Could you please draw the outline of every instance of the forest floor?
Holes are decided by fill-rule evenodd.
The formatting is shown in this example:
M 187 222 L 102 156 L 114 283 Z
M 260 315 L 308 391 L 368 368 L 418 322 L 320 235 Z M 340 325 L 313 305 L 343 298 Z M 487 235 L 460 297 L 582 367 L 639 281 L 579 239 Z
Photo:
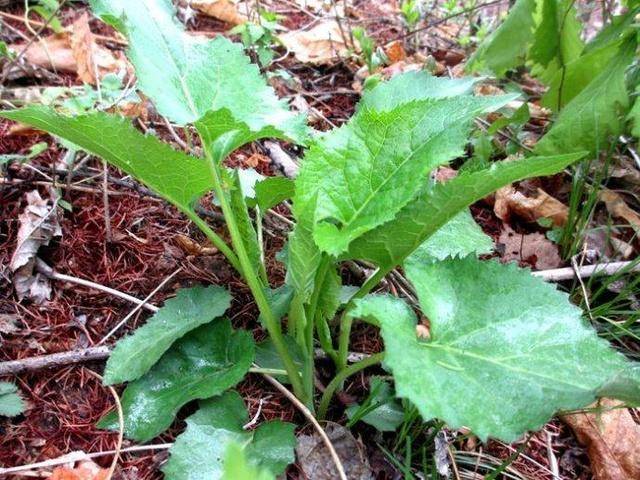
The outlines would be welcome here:
M 21 214 L 27 209 L 27 193 L 37 190 L 43 199 L 56 199 L 59 234 L 38 250 L 38 257 L 56 272 L 107 286 L 141 299 L 158 289 L 148 300 L 158 306 L 179 288 L 200 283 L 226 285 L 234 296 L 229 315 L 234 325 L 252 331 L 256 339 L 264 338 L 249 290 L 220 254 L 211 250 L 201 232 L 174 209 L 111 166 L 105 178 L 101 160 L 78 153 L 73 170 L 68 170 L 67 148 L 48 135 L 1 120 L 0 125 L 0 155 L 28 155 L 34 145 L 44 142 L 47 148 L 26 162 L 8 161 L 0 166 L 0 362 L 99 346 L 109 331 L 131 312 L 133 305 L 124 299 L 69 281 L 40 279 L 52 289 L 48 300 L 17 299 L 10 263 L 18 241 Z M 0 419 L 0 467 L 27 465 L 78 451 L 89 453 L 110 451 L 116 447 L 117 433 L 98 429 L 95 422 L 114 407 L 113 395 L 92 372 L 102 372 L 103 360 L 76 363 L 0 377 L 15 382 L 29 406 L 24 415 Z M 509 7 L 506 1 L 488 2 L 465 13 L 447 10 L 436 1 L 409 35 L 395 1 L 349 0 L 346 12 L 342 2 L 325 2 L 331 7 L 326 12 L 322 1 L 260 0 L 261 7 L 280 15 L 279 26 L 291 32 L 332 21 L 337 11 L 346 36 L 360 25 L 388 57 L 382 74 L 388 77 L 398 72 L 426 68 L 438 75 L 458 76 L 475 43 L 469 25 L 489 24 Z M 592 478 L 592 460 L 569 426 L 556 418 L 538 432 L 510 445 L 492 440 L 484 444 L 467 432 L 442 430 L 453 478 L 477 479 L 500 467 L 504 470 L 494 478 L 550 480 Z M 367 74 L 357 54 L 334 56 L 350 40 L 316 38 L 316 44 L 302 46 L 309 52 L 330 57 L 313 64 L 277 45 L 270 81 L 280 95 L 314 118 L 314 127 L 323 130 L 344 123 L 353 112 Z M 64 45 L 50 43 L 51 52 L 35 52 L 16 62 L 2 61 L 2 108 L 43 101 L 49 87 L 81 87 L 83 82 L 67 40 L 89 8 L 81 2 L 63 2 L 55 17 L 66 30 L 59 35 Z M 473 217 L 496 242 L 496 257 L 538 270 L 572 266 L 569 258 L 545 235 L 551 228 L 534 220 L 545 215 L 492 196 L 472 206 Z M 394 432 L 382 434 L 360 422 L 352 430 L 377 479 L 403 478 L 401 471 L 389 458 L 395 456 L 401 464 L 407 456 L 406 444 L 398 445 Z M 249 375 L 238 387 L 252 418 L 258 413 L 260 421 L 278 418 L 305 425 L 305 419 L 281 393 L 257 375 Z M 25 22 L 24 2 L 0 1 L 0 40 L 15 46 L 54 33 L 35 12 L 29 13 L 30 25 Z M 599 227 L 611 225 L 611 213 L 603 202 L 589 220 L 589 246 L 576 254 L 595 249 L 606 261 L 633 259 L 640 244 L 624 230 L 613 240 L 599 236 Z M 253 168 L 263 175 L 281 175 L 282 161 L 274 158 L 283 153 L 296 162 L 301 152 L 285 143 L 279 152 L 259 142 L 233 154 L 231 161 L 241 168 Z M 162 478 L 159 468 L 167 457 L 166 449 L 123 453 L 114 478 L 131 479 Z M 284 280 L 284 270 L 274 257 L 284 244 L 290 213 L 282 204 L 266 221 L 264 241 L 270 278 Z M 524 183 L 517 188 L 527 196 L 540 188 L 556 201 L 547 204 L 558 216 L 566 215 L 573 179 L 569 174 Z M 131 114 L 140 129 L 153 131 L 179 149 L 186 141 L 183 132 L 168 128 L 151 108 L 144 104 Z M 205 36 L 226 35 L 232 24 L 183 7 L 180 11 L 190 31 Z M 121 37 L 89 14 L 89 26 L 97 43 L 118 58 L 124 57 Z M 630 153 L 620 152 L 614 183 L 637 193 L 639 172 Z M 370 369 L 350 378 L 337 400 L 345 406 L 366 396 L 369 376 L 380 370 Z M 371 354 L 380 351 L 383 343 L 372 327 L 358 326 L 349 350 Z M 538 108 L 516 140 L 526 146 L 534 143 L 548 125 L 549 115 Z M 528 95 L 533 113 L 543 87 L 524 74 L 515 80 Z M 433 440 L 426 431 L 412 437 L 414 456 L 433 451 Z M 148 312 L 140 308 L 106 345 L 145 322 Z M 183 428 L 186 413 L 153 444 L 170 443 Z M 574 280 L 559 284 L 579 303 L 585 302 L 584 289 Z M 202 211 L 222 235 L 226 235 L 214 210 L 203 201 Z M 628 352 L 637 352 L 639 344 L 633 336 L 616 337 Z M 330 363 L 318 362 L 318 379 L 327 382 L 331 374 Z M 360 283 L 362 271 L 345 269 L 342 274 L 349 283 Z M 306 478 L 295 464 L 287 470 L 287 479 Z M 334 408 L 330 420 L 344 424 L 343 408 Z M 52 467 L 30 470 L 30 475 L 47 476 Z M 102 468 L 111 464 L 110 455 L 94 459 Z M 391 280 L 383 288 L 397 294 L 398 285 Z M 243 1 L 235 7 L 241 16 L 245 13 Z M 587 262 L 582 254 L 573 256 L 578 263 Z M 506 145 L 512 140 L 500 137 L 496 140 Z M 135 444 L 125 440 L 124 448 Z

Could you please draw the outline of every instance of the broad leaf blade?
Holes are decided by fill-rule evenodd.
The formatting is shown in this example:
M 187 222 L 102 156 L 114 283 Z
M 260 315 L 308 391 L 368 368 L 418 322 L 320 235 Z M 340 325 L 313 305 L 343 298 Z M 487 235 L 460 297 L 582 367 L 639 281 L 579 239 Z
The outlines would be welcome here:
M 125 433 L 128 437 L 142 442 L 147 441 L 161 433 L 170 426 L 180 407 L 191 400 L 208 398 L 220 394 L 240 381 L 248 370 L 254 358 L 254 344 L 250 333 L 245 331 L 233 331 L 228 319 L 202 326 L 190 332 L 176 342 L 144 376 L 128 385 L 123 394 L 121 400 L 125 418 Z M 101 428 L 117 429 L 117 416 L 113 411 L 98 423 Z
M 233 443 L 228 446 L 225 456 L 224 469 L 222 480 L 275 480 L 276 476 L 268 470 L 250 464 L 245 453 L 240 445 Z
M 463 173 L 445 183 L 438 184 L 425 191 L 400 211 L 393 220 L 384 224 L 353 242 L 346 258 L 365 259 L 371 261 L 384 268 L 390 268 L 399 264 L 426 240 L 462 210 L 505 185 L 526 178 L 553 174 L 583 157 L 582 153 L 544 157 L 533 157 L 521 160 L 497 162 L 482 170 Z
M 529 47 L 533 39 L 533 33 L 535 25 L 534 14 L 536 7 L 536 0 L 517 0 L 504 21 L 495 31 L 484 40 L 466 64 L 467 71 L 493 72 L 496 76 L 501 77 L 509 70 L 523 64 Z
M 593 154 L 606 150 L 610 140 L 616 139 L 622 131 L 625 115 L 629 107 L 629 96 L 626 88 L 625 73 L 634 57 L 636 44 L 634 39 L 630 39 L 622 46 L 619 54 L 615 56 L 601 73 L 569 103 L 564 107 L 553 126 L 536 145 L 534 152 L 539 155 L 546 155 L 587 150 Z
M 295 445 L 294 425 L 278 421 L 271 421 L 263 424 L 253 431 L 245 431 L 242 426 L 249 421 L 246 409 L 241 397 L 235 391 L 229 391 L 217 397 L 200 402 L 200 408 L 196 413 L 187 418 L 187 429 L 176 440 L 170 451 L 170 459 L 162 470 L 168 480 L 198 480 L 203 479 L 214 480 L 224 478 L 223 471 L 227 471 L 227 459 L 223 456 L 232 443 L 240 445 L 242 452 L 246 454 L 249 465 L 265 469 L 274 474 L 280 474 L 295 459 L 293 450 Z
M 370 90 L 365 90 L 357 108 L 368 108 L 379 111 L 385 111 L 390 110 L 401 104 L 407 103 L 415 100 L 438 99 L 463 95 L 471 94 L 474 86 L 481 79 L 474 77 L 452 78 L 432 76 L 426 72 L 408 72 L 394 77 L 388 81 L 380 83 Z
M 259 182 L 255 185 L 256 199 L 258 205 L 263 212 L 293 197 L 295 192 L 295 186 L 293 180 L 283 177 L 267 177 L 267 178 Z
M 431 170 L 462 154 L 474 119 L 479 114 L 499 108 L 514 97 L 509 96 L 493 97 L 460 96 L 451 98 L 417 100 L 397 105 L 387 111 L 377 111 L 363 105 L 346 125 L 329 133 L 314 143 L 306 155 L 296 182 L 296 196 L 293 204 L 298 213 L 312 198 L 317 198 L 313 229 L 314 239 L 321 250 L 336 256 L 346 251 L 350 243 L 359 236 L 389 220 L 419 192 Z
M 469 256 L 465 259 L 451 259 L 418 268 L 408 268 L 407 274 L 415 287 L 424 313 L 430 319 L 431 340 L 424 341 L 416 337 L 414 315 L 407 305 L 389 297 L 372 297 L 359 303 L 357 314 L 364 317 L 373 316 L 380 324 L 385 346 L 385 364 L 393 371 L 397 394 L 415 404 L 425 419 L 441 418 L 454 428 L 467 426 L 483 440 L 490 436 L 511 442 L 528 430 L 538 429 L 558 411 L 585 407 L 593 401 L 599 388 L 631 365 L 621 354 L 617 353 L 582 320 L 580 310 L 570 304 L 566 295 L 514 265 L 503 265 L 493 261 L 483 262 Z
M 214 286 L 206 287 L 198 286 L 191 288 L 179 290 L 176 297 L 168 300 L 162 308 L 143 326 L 139 328 L 132 334 L 118 341 L 106 364 L 104 376 L 104 383 L 108 385 L 135 380 L 144 374 L 154 365 L 176 340 L 180 338 L 190 331 L 224 314 L 230 305 L 231 297 L 225 288 Z
M 354 404 L 348 407 L 345 412 L 352 425 L 356 421 L 362 421 L 372 426 L 382 432 L 395 432 L 405 419 L 404 410 L 400 402 L 395 399 L 391 385 L 381 377 L 371 377 L 370 382 L 370 394 L 363 405 Z
M 4 416 L 13 417 L 19 415 L 25 411 L 26 405 L 24 401 L 18 392 L 18 388 L 13 383 L 7 382 L 0 382 L 0 416 Z
M 102 113 L 95 113 L 72 117 L 62 115 L 47 107 L 28 107 L 23 109 L 4 112 L 0 112 L 0 116 L 27 124 L 61 137 L 98 156 L 136 178 L 182 210 L 186 211 L 191 209 L 191 204 L 203 194 L 212 188 L 211 177 L 208 167 L 202 160 L 174 150 L 154 137 L 144 135 L 133 128 L 128 119 Z
M 465 257 L 471 254 L 477 255 L 489 253 L 494 249 L 493 240 L 482 231 L 471 215 L 468 209 L 460 212 L 439 229 L 423 243 L 407 258 L 406 262 L 413 263 L 430 263 L 452 257 Z
M 161 114 L 180 124 L 192 123 L 209 113 L 203 122 L 213 125 L 217 121 L 218 125 L 224 125 L 224 131 L 241 129 L 247 135 L 247 140 L 268 136 L 284 137 L 303 143 L 306 137 L 306 127 L 304 118 L 289 111 L 284 103 L 277 98 L 272 88 L 267 85 L 257 66 L 252 64 L 244 53 L 242 45 L 234 43 L 219 35 L 213 41 L 188 35 L 175 17 L 175 12 L 171 0 L 139 0 L 135 1 L 113 0 L 90 0 L 95 13 L 121 31 L 129 40 L 128 55 L 133 63 L 141 90 L 152 99 Z

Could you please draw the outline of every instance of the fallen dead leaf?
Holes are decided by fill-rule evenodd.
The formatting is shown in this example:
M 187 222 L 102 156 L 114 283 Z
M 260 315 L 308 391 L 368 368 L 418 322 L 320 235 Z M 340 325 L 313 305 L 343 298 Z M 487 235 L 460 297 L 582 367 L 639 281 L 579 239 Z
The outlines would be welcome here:
M 175 238 L 177 243 L 183 251 L 189 255 L 199 256 L 200 255 L 211 255 L 217 253 L 218 249 L 214 247 L 206 247 L 201 245 L 186 235 L 178 234 Z
M 107 73 L 131 72 L 130 66 L 123 56 L 97 44 L 88 24 L 89 16 L 85 13 L 75 21 L 67 31 L 40 39 L 26 48 L 23 58 L 30 64 L 50 70 L 72 73 L 77 73 L 79 78 L 84 82 L 96 85 L 96 78 L 101 78 Z M 25 44 L 21 43 L 8 46 L 13 52 L 18 53 L 25 49 Z
M 563 262 L 559 254 L 558 247 L 541 233 L 522 234 L 516 233 L 510 226 L 505 225 L 498 240 L 498 250 L 503 251 L 502 258 L 503 262 L 518 261 L 523 261 L 530 264 L 539 270 L 545 270 L 559 267 Z
M 603 411 L 591 413 L 579 413 L 562 416 L 563 420 L 571 427 L 580 443 L 586 446 L 595 480 L 628 480 L 640 478 L 640 455 L 638 450 L 640 443 L 640 427 L 636 422 L 628 409 L 622 408 L 619 401 L 603 398 L 592 407 L 603 407 Z
M 402 41 L 397 40 L 392 42 L 391 42 L 385 46 L 385 53 L 390 63 L 392 64 L 406 59 L 407 55 Z
M 349 430 L 340 425 L 331 424 L 326 427 L 326 433 L 334 447 L 338 456 L 342 462 L 347 476 L 351 480 L 373 480 L 373 475 L 364 448 L 361 443 L 356 440 Z M 300 435 L 297 440 L 296 451 L 299 465 L 307 478 L 317 480 L 333 480 L 339 477 L 329 452 L 319 435 Z
M 239 25 L 247 22 L 247 17 L 238 10 L 238 2 L 231 0 L 190 0 L 189 5 L 196 10 L 208 16 L 215 18 L 232 25 Z
M 79 463 L 78 466 L 72 469 L 65 467 L 58 467 L 54 469 L 50 477 L 50 480 L 105 480 L 108 478 L 109 470 L 100 467 L 92 461 L 88 460 Z
M 331 63 L 334 59 L 345 57 L 349 52 L 348 38 L 345 40 L 343 36 L 338 23 L 334 20 L 326 20 L 321 21 L 309 30 L 298 30 L 282 34 L 278 37 L 285 47 L 294 54 L 297 59 L 302 62 L 319 65 Z
M 541 218 L 547 218 L 551 220 L 555 226 L 561 226 L 566 223 L 568 216 L 568 207 L 558 200 L 552 197 L 543 190 L 538 187 L 535 197 L 530 197 L 518 191 L 512 185 L 501 188 L 496 192 L 495 197 L 494 212 L 498 218 L 506 222 L 510 219 L 511 214 L 514 214 L 529 222 L 534 222 Z
M 26 194 L 27 204 L 25 210 L 18 216 L 19 226 L 17 237 L 17 244 L 10 261 L 10 269 L 14 274 L 13 281 L 18 299 L 28 298 L 40 305 L 50 298 L 51 290 L 48 280 L 42 274 L 34 272 L 39 248 L 49 244 L 53 237 L 58 237 L 62 235 L 57 215 L 57 209 L 42 198 L 36 189 Z
M 640 233 L 640 215 L 629 207 L 621 195 L 611 190 L 606 189 L 600 192 L 599 197 L 600 200 L 605 203 L 607 209 L 613 217 L 621 218 L 628 222 L 633 227 L 636 232 Z

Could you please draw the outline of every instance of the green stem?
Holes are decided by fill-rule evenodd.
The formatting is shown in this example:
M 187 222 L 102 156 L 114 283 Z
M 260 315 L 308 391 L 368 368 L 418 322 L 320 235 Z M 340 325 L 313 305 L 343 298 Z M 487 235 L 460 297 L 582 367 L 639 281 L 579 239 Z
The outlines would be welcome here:
M 324 419 L 330 402 L 335 392 L 342 384 L 346 378 L 364 369 L 381 362 L 384 357 L 384 353 L 382 352 L 370 356 L 341 370 L 327 386 L 323 394 L 318 410 L 318 419 Z
M 265 326 L 284 365 L 295 394 L 302 400 L 306 402 L 305 393 L 302 382 L 292 358 L 284 342 L 280 324 L 269 305 L 262 283 L 253 269 L 252 264 L 245 247 L 241 233 L 237 225 L 235 217 L 227 198 L 227 194 L 224 190 L 217 160 L 213 156 L 203 138 L 203 149 L 210 168 L 214 190 L 218 199 L 227 224 L 234 249 L 237 255 L 243 276 L 249 287 L 265 322 Z
M 338 364 L 335 366 L 340 370 L 346 369 L 347 365 L 348 350 L 351 330 L 353 320 L 349 313 L 353 309 L 355 300 L 362 298 L 370 292 L 372 288 L 378 284 L 392 268 L 378 268 L 374 274 L 370 276 L 353 296 L 343 311 L 340 320 L 340 328 L 338 348 Z
M 220 236 L 214 232 L 208 224 L 192 210 L 187 209 L 182 211 L 207 237 L 216 248 L 222 253 L 223 253 L 231 265 L 240 273 L 242 273 L 242 269 L 239 260 L 237 256 Z

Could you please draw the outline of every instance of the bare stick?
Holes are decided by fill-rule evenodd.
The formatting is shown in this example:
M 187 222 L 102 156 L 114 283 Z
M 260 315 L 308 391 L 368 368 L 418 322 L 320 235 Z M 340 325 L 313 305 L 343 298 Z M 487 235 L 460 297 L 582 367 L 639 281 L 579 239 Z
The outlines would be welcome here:
M 595 265 L 581 266 L 576 268 L 570 267 L 531 272 L 533 276 L 539 277 L 546 281 L 556 282 L 576 278 L 587 278 L 598 275 L 614 275 L 624 269 L 628 269 L 627 273 L 636 272 L 640 272 L 640 263 L 637 259 L 632 261 L 616 262 L 606 263 Z
M 107 244 L 112 242 L 111 221 L 108 188 L 108 169 L 106 161 L 102 161 L 103 167 L 103 173 L 102 194 L 104 215 L 105 229 L 105 235 Z
M 37 259 L 37 268 L 39 272 L 51 279 L 72 283 L 108 293 L 112 295 L 136 304 L 142 304 L 144 305 L 141 307 L 153 312 L 158 312 L 158 307 L 149 304 L 135 297 L 115 289 L 80 278 L 58 273 L 46 264 L 43 260 Z
M 291 401 L 295 407 L 299 409 L 303 415 L 307 418 L 317 431 L 326 446 L 335 465 L 340 479 L 343 480 L 348 480 L 342 463 L 335 450 L 331 441 L 322 427 L 308 408 L 291 392 L 273 377 L 265 374 L 264 378 L 270 383 Z
M 95 361 L 101 361 L 107 359 L 111 352 L 111 347 L 107 346 L 101 346 L 99 347 L 92 347 L 80 350 L 76 350 L 39 356 L 16 360 L 0 362 L 0 376 L 5 375 L 13 375 L 27 372 L 31 372 L 49 368 L 60 367 L 84 362 Z

